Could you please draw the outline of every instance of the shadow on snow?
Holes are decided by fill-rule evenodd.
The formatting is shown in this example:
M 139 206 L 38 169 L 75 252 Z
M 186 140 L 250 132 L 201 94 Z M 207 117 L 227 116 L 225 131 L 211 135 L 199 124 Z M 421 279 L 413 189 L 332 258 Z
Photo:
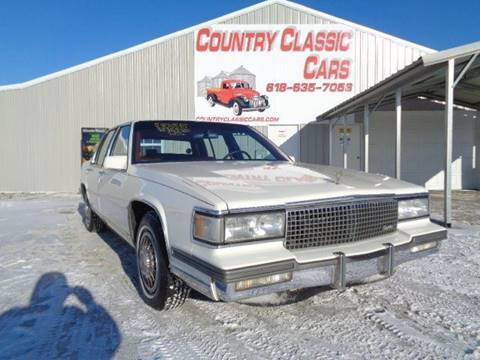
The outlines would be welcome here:
M 0 315 L 0 359 L 25 358 L 45 359 L 64 358 L 97 359 L 110 359 L 116 352 L 121 342 L 121 335 L 115 322 L 104 307 L 96 303 L 90 291 L 80 286 L 71 287 L 62 273 L 56 272 L 50 272 L 42 275 L 36 284 L 31 296 L 29 304 L 23 307 L 13 307 Z

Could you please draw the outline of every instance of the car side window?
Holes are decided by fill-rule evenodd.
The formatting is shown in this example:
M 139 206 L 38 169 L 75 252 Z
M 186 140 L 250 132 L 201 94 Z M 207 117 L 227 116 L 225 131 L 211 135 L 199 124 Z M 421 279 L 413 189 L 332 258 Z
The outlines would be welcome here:
M 126 126 L 124 126 L 120 128 L 114 141 L 110 156 L 111 155 L 114 156 L 119 156 L 128 155 L 128 149 L 130 130 L 130 125 Z
M 103 162 L 107 153 L 107 151 L 111 142 L 113 136 L 115 132 L 115 130 L 110 130 L 105 136 L 105 137 L 98 151 L 98 155 L 95 158 L 95 163 L 99 165 L 99 166 L 103 165 Z
M 103 147 L 105 140 L 107 136 L 108 131 L 105 133 L 104 133 L 99 142 L 96 146 L 95 151 L 91 159 L 91 164 L 97 164 L 100 152 Z

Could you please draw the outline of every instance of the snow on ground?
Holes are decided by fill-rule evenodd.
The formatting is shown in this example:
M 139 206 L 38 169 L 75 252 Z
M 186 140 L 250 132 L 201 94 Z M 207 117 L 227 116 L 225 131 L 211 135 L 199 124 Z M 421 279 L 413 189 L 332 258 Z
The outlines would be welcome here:
M 354 286 L 341 294 L 328 288 L 316 288 L 248 304 L 212 302 L 200 295 L 194 293 L 184 306 L 171 312 L 157 312 L 144 305 L 137 294 L 134 250 L 110 232 L 99 235 L 88 233 L 81 223 L 82 204 L 76 194 L 0 196 L 0 359 L 23 358 L 47 359 L 60 358 L 185 359 L 189 358 L 226 359 L 259 358 L 352 359 L 375 358 L 412 359 L 480 359 L 480 215 L 476 212 L 480 207 L 479 193 L 473 193 L 459 200 L 454 212 L 457 221 L 438 255 L 401 265 L 391 279 Z

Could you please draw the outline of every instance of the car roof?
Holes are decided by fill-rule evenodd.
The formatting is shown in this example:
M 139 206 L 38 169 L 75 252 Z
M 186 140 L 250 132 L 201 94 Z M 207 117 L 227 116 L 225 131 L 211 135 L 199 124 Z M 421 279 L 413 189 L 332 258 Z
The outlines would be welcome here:
M 117 125 L 111 128 L 119 127 L 117 128 L 129 125 L 133 124 L 132 123 L 132 121 L 126 121 L 128 122 L 124 122 Z
M 235 83 L 242 82 L 246 83 L 246 81 L 245 80 L 241 80 L 227 79 L 229 80 L 224 80 L 225 83 Z

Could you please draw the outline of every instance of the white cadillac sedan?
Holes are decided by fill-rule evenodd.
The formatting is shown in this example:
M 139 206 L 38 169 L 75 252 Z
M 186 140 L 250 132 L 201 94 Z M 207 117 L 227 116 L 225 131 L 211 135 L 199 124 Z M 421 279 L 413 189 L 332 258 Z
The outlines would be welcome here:
M 106 133 L 91 161 L 83 165 L 81 179 L 81 191 L 85 204 L 84 226 L 90 231 L 101 231 L 106 225 L 135 247 L 142 295 L 146 303 L 158 309 L 170 309 L 183 303 L 191 288 L 214 300 L 232 301 L 280 291 L 327 285 L 343 290 L 347 284 L 377 276 L 390 277 L 398 264 L 435 253 L 447 234 L 445 228 L 430 222 L 428 194 L 424 188 L 386 176 L 324 166 L 296 163 L 259 133 L 248 126 L 187 121 L 140 121 L 120 125 Z

